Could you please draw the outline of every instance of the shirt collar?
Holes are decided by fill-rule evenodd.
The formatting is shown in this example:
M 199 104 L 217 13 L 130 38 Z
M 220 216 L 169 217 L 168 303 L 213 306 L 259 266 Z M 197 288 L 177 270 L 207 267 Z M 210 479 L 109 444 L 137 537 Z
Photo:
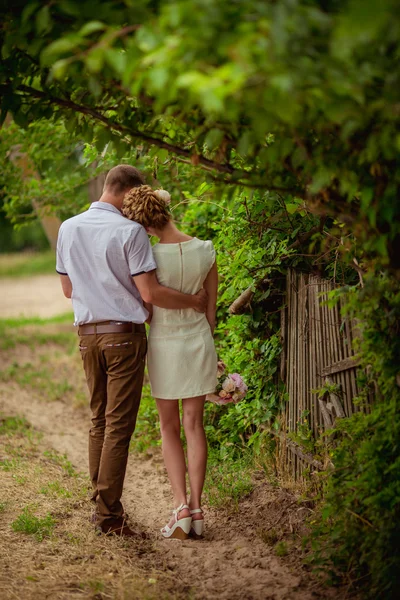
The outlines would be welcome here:
M 99 201 L 95 201 L 97 202 L 94 202 L 90 205 L 89 210 L 92 209 L 97 209 L 106 210 L 121 215 L 121 211 L 111 204 L 107 202 Z

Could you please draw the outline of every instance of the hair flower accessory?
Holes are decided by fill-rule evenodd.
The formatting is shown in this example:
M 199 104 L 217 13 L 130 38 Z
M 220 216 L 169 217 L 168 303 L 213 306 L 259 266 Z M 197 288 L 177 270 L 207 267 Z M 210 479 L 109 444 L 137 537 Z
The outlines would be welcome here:
M 206 400 L 219 405 L 224 405 L 230 403 L 236 404 L 245 397 L 248 390 L 248 388 L 241 376 L 237 373 L 230 374 L 226 374 L 227 366 L 221 361 L 219 361 L 217 367 L 217 387 L 215 393 L 207 395 Z
M 167 205 L 169 205 L 171 202 L 171 196 L 169 192 L 165 190 L 161 189 L 156 189 L 158 190 L 154 190 L 154 193 L 158 199 L 162 201 Z

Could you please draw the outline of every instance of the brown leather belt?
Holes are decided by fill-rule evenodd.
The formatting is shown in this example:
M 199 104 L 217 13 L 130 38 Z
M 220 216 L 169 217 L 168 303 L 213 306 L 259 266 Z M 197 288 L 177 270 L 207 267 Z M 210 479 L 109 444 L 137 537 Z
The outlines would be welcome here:
M 137 324 L 129 322 L 109 321 L 104 321 L 106 322 L 91 323 L 80 325 L 78 332 L 81 335 L 101 334 L 116 333 L 145 333 L 145 324 Z

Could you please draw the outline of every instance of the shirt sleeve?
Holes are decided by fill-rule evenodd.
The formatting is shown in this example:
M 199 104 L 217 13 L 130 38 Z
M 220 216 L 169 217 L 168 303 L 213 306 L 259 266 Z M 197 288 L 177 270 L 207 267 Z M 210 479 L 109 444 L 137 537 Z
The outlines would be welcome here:
M 133 232 L 128 245 L 128 260 L 130 272 L 133 277 L 153 270 L 157 268 L 157 265 L 154 259 L 151 245 L 144 227 L 140 227 L 137 231 Z
M 56 271 L 61 275 L 67 275 L 67 273 L 62 256 L 62 228 L 60 228 L 58 235 L 57 241 L 56 258 Z

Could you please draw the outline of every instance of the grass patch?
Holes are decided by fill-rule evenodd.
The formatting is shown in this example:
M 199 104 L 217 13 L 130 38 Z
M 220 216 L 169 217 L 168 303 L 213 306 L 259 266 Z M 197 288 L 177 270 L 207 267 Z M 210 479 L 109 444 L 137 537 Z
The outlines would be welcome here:
M 10 254 L 4 254 L 0 255 L 0 277 L 20 277 L 33 275 L 50 274 L 56 273 L 55 268 L 55 252 L 51 250 L 43 252 L 30 252 Z
M 262 529 L 258 532 L 263 542 L 269 546 L 272 546 L 276 544 L 279 538 L 279 535 L 275 529 L 266 529 L 264 530 Z
M 14 381 L 23 387 L 27 387 L 39 392 L 48 400 L 52 401 L 62 399 L 66 393 L 72 391 L 73 388 L 65 377 L 60 381 L 56 380 L 52 371 L 45 367 L 38 369 L 30 363 L 20 364 L 15 362 L 7 369 L 0 372 L 0 381 L 7 382 Z
M 18 417 L 5 417 L 0 414 L 0 445 L 4 448 L 4 452 L 0 460 L 0 468 L 5 472 L 13 472 L 14 481 L 20 484 L 24 483 L 24 475 L 15 472 L 19 470 L 25 458 L 29 458 L 37 453 L 37 445 L 41 438 L 41 434 L 33 430 L 30 425 L 24 418 Z
M 47 319 L 34 318 L 4 319 L 0 319 L 0 350 L 9 350 L 17 347 L 18 343 L 28 346 L 33 350 L 38 346 L 42 346 L 51 343 L 67 349 L 68 354 L 76 347 L 76 334 L 72 331 L 64 331 L 56 332 L 48 330 L 50 325 L 57 325 L 72 324 L 74 317 L 70 312 L 66 314 Z
M 58 466 L 62 468 L 65 473 L 70 477 L 77 477 L 78 473 L 73 466 L 71 462 L 70 462 L 65 454 L 63 455 L 54 450 L 46 450 L 43 454 L 49 461 Z
M 105 588 L 105 586 L 103 582 L 99 580 L 93 580 L 87 582 L 87 586 L 90 590 L 92 592 L 96 594 L 96 593 L 100 593 L 104 592 Z M 85 584 L 81 584 L 82 589 L 86 588 Z
M 44 517 L 40 518 L 33 514 L 33 513 L 29 507 L 25 507 L 19 516 L 12 523 L 12 528 L 15 532 L 19 532 L 34 536 L 38 541 L 42 541 L 46 537 L 50 537 L 56 524 L 56 522 L 50 514 L 48 514 Z
M 281 557 L 287 556 L 289 552 L 287 544 L 283 541 L 281 541 L 276 544 L 274 549 L 276 556 Z
M 140 405 L 135 432 L 131 440 L 130 451 L 144 453 L 151 448 L 161 445 L 161 438 L 159 428 L 159 418 L 156 403 L 150 392 L 150 384 L 145 384 L 143 388 L 141 403 Z
M 0 417 L 0 435 L 5 435 L 9 436 L 17 434 L 24 434 L 26 435 L 31 433 L 31 429 L 30 425 L 26 419 L 22 417 Z
M 69 312 L 63 314 L 44 319 L 39 317 L 28 317 L 14 318 L 0 319 L 0 326 L 11 328 L 18 328 L 25 327 L 29 325 L 34 325 L 43 326 L 51 324 L 71 324 L 74 319 L 73 313 Z
M 59 481 L 53 481 L 40 488 L 39 493 L 47 496 L 54 497 L 67 498 L 71 498 L 72 494 L 70 490 L 66 489 Z
M 1 459 L 0 462 L 0 466 L 4 471 L 9 472 L 13 471 L 19 467 L 20 463 L 20 459 L 16 458 L 11 458 L 13 459 Z
M 241 459 L 221 461 L 219 454 L 211 450 L 209 458 L 206 481 L 204 489 L 208 504 L 216 508 L 220 508 L 228 506 L 237 510 L 239 505 L 240 500 L 248 495 L 253 491 L 254 487 L 251 476 L 252 472 L 252 459 L 250 454 L 244 455 Z

